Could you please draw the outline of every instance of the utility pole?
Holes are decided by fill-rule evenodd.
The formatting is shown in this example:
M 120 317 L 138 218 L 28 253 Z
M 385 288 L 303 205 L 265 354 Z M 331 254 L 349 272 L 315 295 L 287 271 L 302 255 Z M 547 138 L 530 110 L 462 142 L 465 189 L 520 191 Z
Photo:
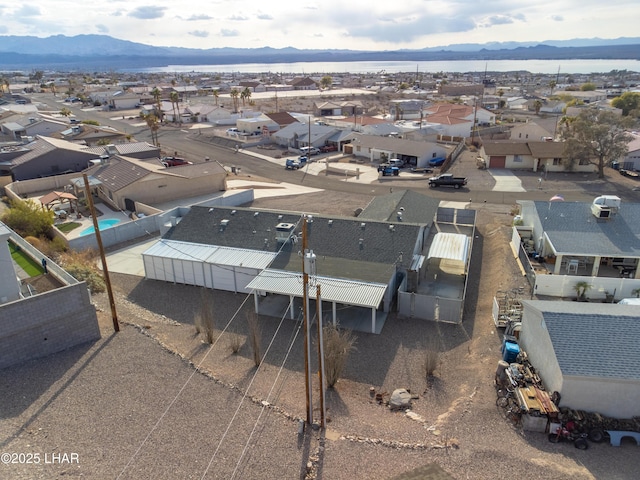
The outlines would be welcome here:
M 319 284 L 316 287 L 316 308 L 317 312 L 316 316 L 317 320 L 318 348 L 318 374 L 320 390 L 320 394 L 319 398 L 320 402 L 320 427 L 323 428 L 326 426 L 325 392 L 325 377 L 324 356 L 323 333 L 322 311 L 321 304 L 321 288 Z
M 308 289 L 309 281 L 307 268 L 307 218 L 305 215 L 303 219 L 302 234 L 303 268 L 303 319 L 304 345 L 305 380 L 306 396 L 307 424 L 311 425 L 313 421 L 312 386 L 312 380 L 310 372 L 311 365 L 310 358 L 310 332 L 308 314 Z
M 108 271 L 106 259 L 99 229 L 99 226 L 94 206 L 88 178 L 86 173 L 83 173 L 83 176 L 85 188 L 85 192 L 89 206 L 92 218 L 102 264 L 105 281 L 110 305 L 114 330 L 116 332 L 120 331 L 116 310 L 110 279 Z

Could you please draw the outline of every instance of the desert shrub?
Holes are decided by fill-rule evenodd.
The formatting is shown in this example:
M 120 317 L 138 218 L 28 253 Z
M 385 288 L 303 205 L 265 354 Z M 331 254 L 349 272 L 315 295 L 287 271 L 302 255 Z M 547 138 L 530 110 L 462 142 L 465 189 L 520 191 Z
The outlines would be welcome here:
M 333 388 L 339 379 L 346 365 L 347 359 L 351 351 L 355 350 L 355 346 L 356 338 L 351 331 L 345 330 L 340 330 L 332 324 L 327 324 L 323 329 L 325 368 L 325 378 L 327 387 Z
M 32 200 L 27 200 L 23 201 L 10 201 L 10 207 L 2 216 L 2 221 L 10 228 L 23 237 L 31 236 L 36 237 L 49 235 L 52 226 L 54 222 L 54 216 L 53 212 L 43 209 Z
M 92 250 L 85 250 L 80 252 L 72 251 L 65 252 L 59 256 L 59 261 L 62 267 L 71 275 L 79 281 L 85 281 L 90 289 L 91 293 L 100 293 L 106 291 L 106 285 L 102 273 L 98 268 L 96 264 L 97 254 Z
M 261 358 L 262 354 L 261 349 L 261 327 L 258 321 L 257 313 L 253 312 L 248 312 L 247 317 L 249 336 L 249 343 L 251 347 L 254 364 L 257 368 L 261 363 Z
M 196 332 L 204 334 L 206 342 L 213 345 L 215 338 L 215 318 L 213 298 L 211 294 L 207 294 L 207 290 L 202 289 L 200 309 L 196 316 L 195 322 L 196 326 Z
M 438 342 L 434 339 L 430 339 L 427 343 L 423 352 L 423 370 L 428 383 L 431 381 L 434 376 L 436 371 L 440 364 L 440 350 L 438 346 Z
M 242 341 L 240 336 L 235 334 L 231 334 L 228 340 L 229 346 L 233 354 L 237 354 L 241 348 L 242 344 Z

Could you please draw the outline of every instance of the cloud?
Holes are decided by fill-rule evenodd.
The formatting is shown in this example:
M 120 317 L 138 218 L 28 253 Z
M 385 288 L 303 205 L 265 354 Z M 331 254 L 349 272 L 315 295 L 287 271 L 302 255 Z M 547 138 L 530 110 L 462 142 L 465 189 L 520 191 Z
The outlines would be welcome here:
M 233 15 L 227 18 L 232 21 L 245 21 L 249 20 L 249 18 L 245 16 L 239 15 Z
M 238 30 L 226 29 L 221 29 L 220 31 L 220 35 L 223 37 L 235 37 L 239 36 L 239 34 Z
M 141 6 L 130 12 L 128 16 L 140 19 L 154 19 L 163 17 L 166 7 L 148 6 Z
M 476 27 L 475 23 L 466 15 L 459 17 L 437 17 L 430 14 L 412 14 L 403 17 L 389 18 L 380 18 L 369 22 L 353 23 L 357 26 L 350 26 L 345 33 L 346 37 L 369 38 L 376 42 L 384 42 L 396 44 L 404 43 L 413 41 L 428 34 L 459 32 L 464 32 L 472 30 Z
M 262 13 L 257 15 L 257 18 L 261 20 L 273 20 L 273 18 L 271 15 L 264 13 Z
M 37 7 L 29 5 L 24 5 L 14 13 L 16 16 L 25 17 L 37 16 L 41 15 L 40 9 Z
M 196 30 L 188 32 L 188 34 L 194 36 L 194 37 L 205 38 L 209 36 L 209 32 L 202 30 Z
M 488 28 L 492 26 L 499 25 L 503 25 L 512 24 L 518 21 L 526 21 L 526 17 L 522 14 L 506 15 L 502 14 L 498 14 L 487 17 L 482 21 L 478 25 L 479 27 Z
M 185 19 L 188 21 L 194 21 L 207 20 L 211 20 L 214 18 L 210 16 L 205 14 L 200 14 L 198 15 L 192 15 L 189 17 Z
M 550 18 L 554 21 L 560 22 L 564 21 L 564 17 L 561 15 L 552 15 Z
M 102 24 L 97 24 L 96 27 L 97 31 L 101 33 L 107 33 L 109 32 L 109 28 L 106 25 Z

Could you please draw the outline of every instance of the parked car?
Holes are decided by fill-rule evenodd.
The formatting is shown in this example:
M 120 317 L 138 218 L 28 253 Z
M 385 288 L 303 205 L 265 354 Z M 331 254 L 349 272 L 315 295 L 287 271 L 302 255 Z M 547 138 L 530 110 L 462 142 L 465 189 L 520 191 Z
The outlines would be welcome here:
M 378 168 L 378 172 L 382 173 L 382 176 L 398 176 L 399 174 L 399 168 L 394 166 L 388 166 L 389 165 L 382 167 L 382 166 Z
M 322 147 L 321 146 L 320 151 L 323 153 L 333 152 L 338 150 L 337 146 L 335 145 L 326 145 Z
M 429 165 L 433 167 L 438 167 L 443 165 L 446 159 L 445 157 L 436 157 L 438 158 L 434 158 L 429 161 Z
M 185 160 L 186 159 L 175 157 L 164 157 L 161 159 L 161 163 L 166 167 L 172 167 L 176 166 L 189 165 L 193 163 Z
M 394 167 L 402 168 L 403 167 L 405 163 L 403 160 L 395 158 L 393 158 L 389 160 L 388 164 Z
M 239 132 L 238 128 L 232 127 L 233 128 L 229 128 L 226 130 L 226 134 L 229 136 L 238 136 Z
M 305 156 L 301 156 L 297 159 L 287 159 L 285 163 L 285 168 L 287 169 L 296 170 L 305 166 L 309 158 Z
M 320 154 L 322 152 L 316 147 L 302 147 L 298 150 L 300 150 L 301 154 L 305 156 L 316 155 Z
M 467 184 L 467 179 L 464 177 L 455 177 L 451 174 L 441 174 L 441 175 L 434 177 L 429 178 L 429 186 L 433 188 L 444 186 L 451 186 L 458 189 Z

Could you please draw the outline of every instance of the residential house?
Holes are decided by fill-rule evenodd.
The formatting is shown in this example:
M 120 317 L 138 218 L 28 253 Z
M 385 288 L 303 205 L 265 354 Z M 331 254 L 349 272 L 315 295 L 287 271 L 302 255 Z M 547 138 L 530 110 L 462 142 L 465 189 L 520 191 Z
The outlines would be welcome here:
M 348 116 L 361 115 L 363 112 L 363 106 L 361 101 L 342 101 L 340 102 L 330 101 L 324 102 L 314 102 L 314 115 L 319 117 L 328 116 Z
M 304 146 L 311 146 L 319 148 L 327 143 L 330 138 L 341 131 L 337 128 L 332 126 L 322 125 L 313 125 L 309 123 L 302 123 L 296 122 L 288 125 L 272 134 L 271 138 L 274 143 L 289 148 L 298 149 Z
M 0 126 L 1 132 L 16 140 L 26 137 L 34 137 L 38 135 L 47 136 L 68 128 L 68 124 L 64 121 L 39 115 L 13 115 L 8 122 L 3 122 Z
M 389 104 L 389 114 L 391 119 L 398 120 L 408 120 L 421 119 L 423 115 L 423 109 L 425 109 L 429 102 L 423 100 L 407 99 L 400 99 L 396 100 L 391 100 Z
M 11 160 L 11 174 L 14 181 L 31 179 L 73 172 L 79 172 L 85 169 L 90 162 L 98 158 L 94 153 L 87 151 L 83 145 L 55 138 L 38 136 L 35 140 L 27 145 L 28 151 Z
M 437 200 L 409 191 L 398 191 L 388 196 L 376 198 L 358 218 L 335 217 L 229 207 L 192 207 L 164 236 L 162 240 L 143 253 L 146 278 L 246 293 L 253 292 L 256 311 L 282 316 L 287 313 L 293 319 L 297 314 L 302 294 L 300 249 L 301 235 L 305 229 L 310 262 L 311 281 L 322 288 L 322 308 L 330 310 L 329 317 L 343 327 L 379 333 L 398 293 L 399 314 L 416 318 L 460 322 L 464 297 L 464 289 L 472 231 L 462 224 L 447 227 L 447 219 L 435 229 L 435 219 L 439 216 L 449 219 L 476 218 L 473 211 L 440 210 Z M 438 278 L 438 292 L 433 291 L 435 283 L 426 279 L 434 275 Z M 441 269 L 441 260 L 449 266 L 450 275 Z
M 628 149 L 626 154 L 623 158 L 618 161 L 619 167 L 625 169 L 625 170 L 640 171 L 640 134 L 636 132 L 631 132 L 630 134 L 632 138 L 628 145 Z
M 128 141 L 128 136 L 126 133 L 109 126 L 97 126 L 86 124 L 76 124 L 68 127 L 64 130 L 55 133 L 50 136 L 61 139 L 90 146 L 101 144 L 123 143 Z
M 288 82 L 292 86 L 294 90 L 317 90 L 318 88 L 316 81 L 309 77 L 297 77 Z
M 539 171 L 554 172 L 564 171 L 585 172 L 593 172 L 595 165 L 582 161 L 576 165 L 571 165 L 565 160 L 566 156 L 564 152 L 564 142 L 541 141 L 491 140 L 483 142 L 479 154 L 484 160 L 487 168 L 501 168 L 530 170 L 535 172 Z
M 253 93 L 264 92 L 267 90 L 266 85 L 261 82 L 257 81 L 240 81 L 238 85 L 243 91 L 246 87 L 247 88 Z
M 115 110 L 128 110 L 137 108 L 141 105 L 153 102 L 153 97 L 147 94 L 137 94 L 133 93 L 115 92 L 108 100 L 108 108 Z
M 216 161 L 180 166 L 165 167 L 159 160 L 150 162 L 123 156 L 115 155 L 86 171 L 94 180 L 99 195 L 105 202 L 110 203 L 119 209 L 134 211 L 133 204 L 137 202 L 153 205 L 183 198 L 203 195 L 226 190 L 226 172 L 223 166 Z
M 632 292 L 640 286 L 640 204 L 623 202 L 617 196 L 598 196 L 591 202 L 564 202 L 558 195 L 548 201 L 518 201 L 520 211 L 512 242 L 515 251 L 525 251 L 539 260 L 531 262 L 521 255 L 521 261 L 528 271 L 535 274 L 531 278 L 535 294 L 562 297 L 577 297 L 576 284 L 584 281 L 588 286 L 587 297 L 604 300 L 609 294 L 619 299 L 634 296 Z
M 275 113 L 264 113 L 273 123 L 278 125 L 278 130 L 283 128 L 288 125 L 299 121 L 287 112 L 277 112 Z
M 523 300 L 522 325 L 519 342 L 549 392 L 556 391 L 560 394 L 560 405 L 577 410 L 593 412 L 615 418 L 632 418 L 640 415 L 640 404 L 636 401 L 640 396 L 640 353 L 637 347 L 640 340 L 640 311 L 637 306 L 579 302 L 537 301 Z
M 545 141 L 550 138 L 553 139 L 553 133 L 542 127 L 538 124 L 534 122 L 518 123 L 509 129 L 509 139 L 516 141 Z
M 344 152 L 365 159 L 370 162 L 381 162 L 393 158 L 401 159 L 411 166 L 420 167 L 428 167 L 429 160 L 440 157 L 446 157 L 449 153 L 449 147 L 434 142 L 405 140 L 400 138 L 365 135 L 353 132 L 346 139 L 352 141 L 344 147 Z

